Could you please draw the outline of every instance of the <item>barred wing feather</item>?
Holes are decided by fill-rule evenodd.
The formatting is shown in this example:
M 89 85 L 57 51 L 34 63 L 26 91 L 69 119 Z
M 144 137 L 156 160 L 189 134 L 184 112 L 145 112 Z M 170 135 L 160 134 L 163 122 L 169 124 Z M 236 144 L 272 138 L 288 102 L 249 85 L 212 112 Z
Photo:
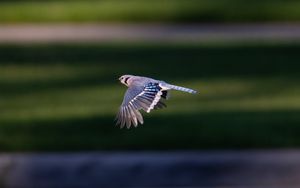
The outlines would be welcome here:
M 132 123 L 135 127 L 139 124 L 137 123 L 143 124 L 143 118 L 139 110 L 143 110 L 149 113 L 152 109 L 156 109 L 166 107 L 166 105 L 161 101 L 161 97 L 166 98 L 167 98 L 167 91 L 163 90 L 160 86 L 159 83 L 149 83 L 144 86 L 135 86 L 129 87 L 125 94 L 122 105 L 121 106 L 116 118 L 117 120 L 117 124 L 120 124 L 121 129 L 122 128 L 126 125 L 127 128 L 130 128 Z

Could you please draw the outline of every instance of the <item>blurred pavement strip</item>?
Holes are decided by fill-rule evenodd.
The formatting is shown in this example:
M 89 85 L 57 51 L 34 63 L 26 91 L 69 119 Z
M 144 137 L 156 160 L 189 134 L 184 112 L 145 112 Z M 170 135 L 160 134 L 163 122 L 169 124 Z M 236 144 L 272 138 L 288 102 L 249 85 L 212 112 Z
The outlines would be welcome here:
M 51 24 L 47 25 L 43 24 L 37 25 L 24 24 L 16 25 L 0 25 L 0 43 L 43 43 L 76 42 L 144 42 L 212 42 L 225 41 L 223 42 L 238 41 L 272 41 L 295 42 L 300 41 L 300 23 L 292 24 L 268 23 L 270 24 L 203 24 L 199 25 L 195 24 L 186 25 L 170 24 L 73 24 Z
M 10 153 L 0 155 L 0 178 L 1 187 L 41 187 L 45 188 L 56 187 L 84 187 L 183 187 L 225 187 L 230 188 L 265 187 L 299 187 L 300 183 L 300 151 L 293 150 L 255 151 L 240 151 L 178 152 L 110 152 L 66 153 L 43 153 L 39 154 L 31 153 Z

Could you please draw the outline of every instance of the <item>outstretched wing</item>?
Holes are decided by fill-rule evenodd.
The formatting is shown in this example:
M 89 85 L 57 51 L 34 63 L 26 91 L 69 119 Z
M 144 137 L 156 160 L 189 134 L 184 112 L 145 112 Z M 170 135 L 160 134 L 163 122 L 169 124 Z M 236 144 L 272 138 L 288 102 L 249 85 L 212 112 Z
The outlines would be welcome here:
M 121 106 L 116 118 L 117 120 L 117 124 L 120 124 L 122 129 L 126 124 L 127 129 L 128 127 L 129 129 L 132 123 L 135 127 L 140 123 L 143 124 L 143 118 L 139 110 L 142 109 L 148 113 L 153 109 L 156 109 L 166 107 L 166 105 L 161 101 L 161 97 L 166 98 L 167 96 L 167 91 L 166 91 L 161 87 L 160 87 L 159 83 L 149 83 L 144 86 L 135 86 L 129 87 L 125 94 L 122 105 Z

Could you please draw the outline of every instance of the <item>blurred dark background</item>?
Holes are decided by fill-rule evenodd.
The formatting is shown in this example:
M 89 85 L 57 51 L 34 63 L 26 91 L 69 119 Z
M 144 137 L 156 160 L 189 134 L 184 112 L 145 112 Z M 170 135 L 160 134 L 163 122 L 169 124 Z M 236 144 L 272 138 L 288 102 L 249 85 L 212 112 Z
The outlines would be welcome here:
M 133 44 L 70 44 L 62 45 L 54 44 L 27 45 L 1 45 L 1 89 L 0 144 L 2 151 L 55 151 L 110 150 L 118 149 L 135 150 L 206 149 L 288 148 L 299 146 L 300 142 L 298 135 L 300 118 L 299 113 L 299 53 L 300 45 L 269 45 L 253 44 L 249 46 L 242 44 L 231 46 L 214 44 L 213 46 L 180 44 Z M 150 114 L 145 114 L 145 124 L 135 129 L 122 130 L 114 126 L 114 118 L 126 89 L 115 80 L 120 76 L 127 73 L 137 75 L 145 75 L 199 90 L 199 94 L 193 96 L 173 91 L 167 109 L 156 111 Z
M 0 2 L 0 150 L 10 155 L 15 153 L 78 152 L 85 154 L 92 152 L 170 152 L 179 151 L 246 150 L 295 149 L 300 146 L 300 139 L 298 135 L 300 119 L 300 89 L 299 85 L 300 61 L 300 1 L 267 0 L 259 1 L 229 0 L 214 1 L 208 0 L 173 1 L 156 0 L 152 1 L 140 0 L 63 0 L 17 0 Z M 155 111 L 150 114 L 144 113 L 146 124 L 132 129 L 120 129 L 114 126 L 114 119 L 126 88 L 118 82 L 117 78 L 124 74 L 143 75 L 199 90 L 199 95 L 190 95 L 178 92 L 172 92 L 167 109 Z

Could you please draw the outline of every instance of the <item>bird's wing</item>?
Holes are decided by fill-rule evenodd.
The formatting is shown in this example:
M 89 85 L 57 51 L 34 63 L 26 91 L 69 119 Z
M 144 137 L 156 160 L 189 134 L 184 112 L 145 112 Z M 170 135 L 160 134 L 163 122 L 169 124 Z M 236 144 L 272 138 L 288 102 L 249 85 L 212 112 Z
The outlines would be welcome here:
M 117 124 L 120 124 L 122 129 L 126 124 L 127 128 L 130 128 L 131 124 L 132 124 L 136 127 L 139 121 L 139 123 L 143 124 L 143 118 L 139 110 L 142 109 L 147 112 L 149 113 L 152 109 L 156 109 L 166 107 L 166 105 L 161 101 L 161 97 L 166 98 L 167 96 L 167 91 L 166 91 L 161 87 L 159 83 L 148 83 L 144 86 L 133 86 L 129 87 L 125 94 L 122 105 L 121 106 L 116 118 L 117 120 Z

